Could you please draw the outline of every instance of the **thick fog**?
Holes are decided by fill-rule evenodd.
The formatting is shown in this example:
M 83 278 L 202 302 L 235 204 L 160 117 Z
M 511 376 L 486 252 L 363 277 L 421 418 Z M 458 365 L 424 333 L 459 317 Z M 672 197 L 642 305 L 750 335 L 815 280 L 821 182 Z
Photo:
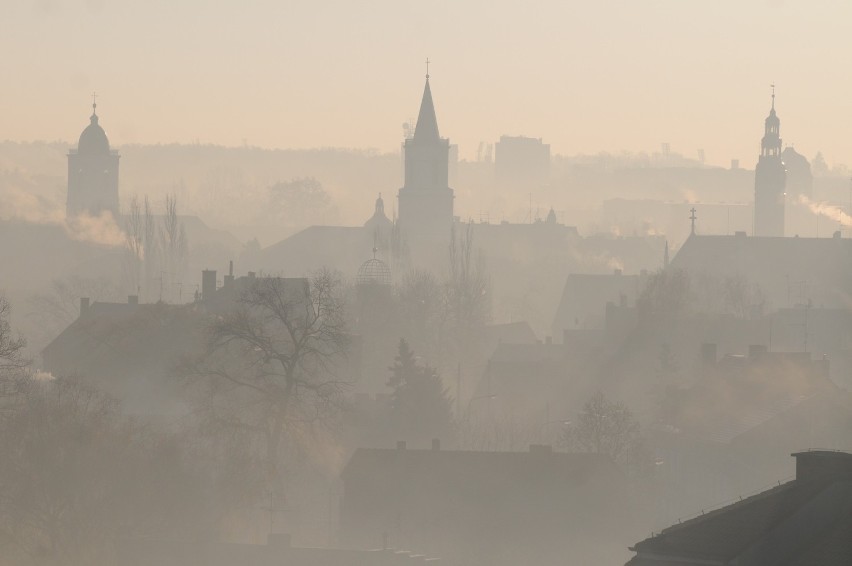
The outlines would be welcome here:
M 677 2 L 584 4 L 544 2 L 533 8 L 508 3 L 350 4 L 108 2 L 58 0 L 0 6 L 0 44 L 5 51 L 0 148 L 0 566 L 85 565 L 388 564 L 435 561 L 451 565 L 843 564 L 852 551 L 842 534 L 852 520 L 852 184 L 844 114 L 852 82 L 835 67 L 850 9 L 792 2 L 721 3 L 701 7 Z

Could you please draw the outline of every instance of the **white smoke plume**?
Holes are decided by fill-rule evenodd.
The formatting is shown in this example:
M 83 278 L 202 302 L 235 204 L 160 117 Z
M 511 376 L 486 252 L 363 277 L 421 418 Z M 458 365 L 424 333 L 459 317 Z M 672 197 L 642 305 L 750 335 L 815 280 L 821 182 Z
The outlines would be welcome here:
M 852 227 L 852 216 L 843 211 L 841 207 L 824 202 L 817 202 L 813 201 L 804 195 L 800 195 L 797 201 L 801 204 L 808 207 L 812 213 L 826 217 L 836 222 L 845 227 Z
M 0 220 L 18 220 L 30 223 L 61 226 L 71 239 L 113 247 L 122 247 L 126 241 L 125 235 L 110 212 L 104 211 L 98 217 L 84 214 L 72 219 L 66 219 L 64 207 L 55 202 L 33 194 L 13 185 L 6 187 L 0 199 Z

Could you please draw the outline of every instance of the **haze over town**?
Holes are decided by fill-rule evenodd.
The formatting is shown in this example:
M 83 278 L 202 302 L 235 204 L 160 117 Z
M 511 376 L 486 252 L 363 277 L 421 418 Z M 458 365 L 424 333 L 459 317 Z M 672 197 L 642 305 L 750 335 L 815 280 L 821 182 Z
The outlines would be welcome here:
M 852 564 L 852 172 L 846 113 L 852 81 L 841 68 L 852 7 L 820 2 L 478 2 L 368 2 L 5 0 L 0 7 L 0 74 L 0 284 L 0 566 L 384 565 L 435 562 L 456 566 L 734 564 Z

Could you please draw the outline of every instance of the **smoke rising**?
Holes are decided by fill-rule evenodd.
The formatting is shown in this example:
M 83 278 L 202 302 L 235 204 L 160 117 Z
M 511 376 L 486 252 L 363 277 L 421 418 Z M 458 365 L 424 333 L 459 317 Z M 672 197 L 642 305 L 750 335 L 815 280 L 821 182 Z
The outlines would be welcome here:
M 808 207 L 812 213 L 826 217 L 836 222 L 845 227 L 852 226 L 852 216 L 843 211 L 840 206 L 830 204 L 826 202 L 816 202 L 803 195 L 799 195 L 798 202 Z
M 4 192 L 0 204 L 0 220 L 17 220 L 35 224 L 61 226 L 68 236 L 74 240 L 113 247 L 119 247 L 124 245 L 126 238 L 110 212 L 104 210 L 98 217 L 84 214 L 68 219 L 62 206 L 58 203 L 38 195 L 31 194 L 16 186 L 8 186 Z

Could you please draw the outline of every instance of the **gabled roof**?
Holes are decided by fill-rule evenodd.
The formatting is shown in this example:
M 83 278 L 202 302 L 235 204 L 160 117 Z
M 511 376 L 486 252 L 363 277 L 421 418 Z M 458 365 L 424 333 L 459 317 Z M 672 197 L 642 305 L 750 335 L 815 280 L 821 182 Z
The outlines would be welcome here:
M 852 536 L 848 527 L 852 517 L 852 453 L 817 450 L 796 453 L 797 478 L 725 507 L 670 527 L 630 548 L 638 553 L 627 566 L 646 566 L 680 564 L 798 564 L 843 565 L 850 564 L 845 558 L 852 555 Z
M 702 515 L 664 530 L 659 534 L 637 543 L 633 548 L 636 552 L 647 554 L 696 558 L 724 563 L 742 553 L 755 541 L 767 535 L 773 529 L 826 487 L 822 484 L 800 484 L 795 481 L 790 481 L 726 507 Z M 633 566 L 642 562 L 632 560 L 629 565 Z

